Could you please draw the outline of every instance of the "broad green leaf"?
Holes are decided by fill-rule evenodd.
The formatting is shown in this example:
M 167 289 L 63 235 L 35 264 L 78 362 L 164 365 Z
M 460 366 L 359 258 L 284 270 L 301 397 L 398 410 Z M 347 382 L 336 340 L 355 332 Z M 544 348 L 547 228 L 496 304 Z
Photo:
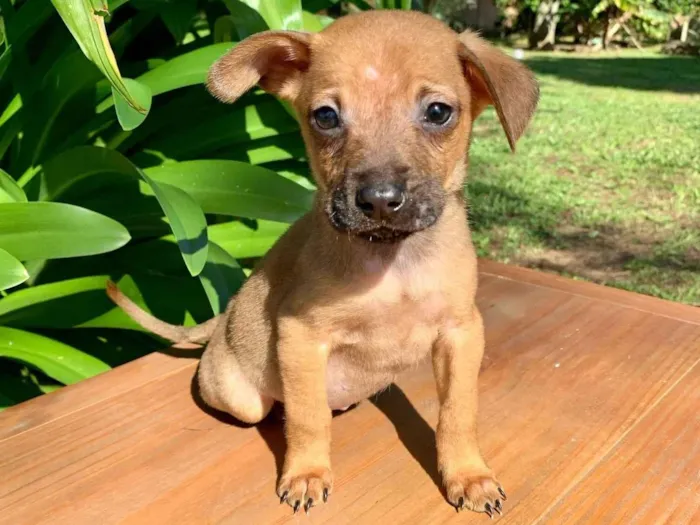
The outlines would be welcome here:
M 277 222 L 258 220 L 254 228 L 237 221 L 217 225 L 209 227 L 209 236 L 210 242 L 214 242 L 220 246 L 227 252 L 237 259 L 257 258 L 263 256 L 288 229 L 290 224 Z
M 238 290 L 245 280 L 245 275 L 236 260 L 221 247 L 210 241 L 207 262 L 199 278 L 208 299 L 214 315 L 218 315 L 224 311 L 229 300 Z
M 13 202 L 27 202 L 27 197 L 14 179 L 2 169 L 0 169 L 0 203 Z
M 20 261 L 4 250 L 0 248 L 0 290 L 5 290 L 18 285 L 25 281 L 29 278 L 29 274 Z
M 20 260 L 51 259 L 83 256 L 109 252 L 118 249 L 129 241 L 130 237 L 126 229 L 116 221 L 87 209 L 64 203 L 34 202 L 0 204 L 0 247 Z
M 304 29 L 303 25 L 301 0 L 241 0 L 246 4 L 260 13 L 269 28 L 273 30 L 289 30 L 300 31 Z
M 63 194 L 86 179 L 97 176 L 105 177 L 109 174 L 116 174 L 135 179 L 140 179 L 141 175 L 138 169 L 128 159 L 118 152 L 104 148 L 89 146 L 80 146 L 64 152 L 43 164 L 40 178 L 41 182 L 41 188 L 39 194 L 39 199 L 53 201 L 62 199 Z
M 145 331 L 107 297 L 106 291 L 107 274 L 47 283 L 15 291 L 0 301 L 0 325 L 22 328 L 60 329 L 79 327 L 84 328 L 115 328 Z M 208 302 L 199 282 L 190 277 L 182 278 L 158 275 L 134 275 L 125 276 L 117 281 L 119 288 L 145 310 L 168 322 L 189 325 L 195 324 L 195 320 L 201 322 L 211 316 Z M 174 247 L 174 255 L 182 262 L 179 252 Z M 177 300 L 173 300 L 172 289 L 177 289 Z M 142 266 L 133 260 L 134 266 Z M 149 267 L 146 271 L 154 271 Z
M 268 29 L 268 25 L 259 12 L 252 8 L 241 0 L 224 0 L 224 3 L 232 16 L 228 17 L 231 21 L 232 25 L 236 32 L 236 40 L 242 40 L 254 34 Z
M 200 207 L 187 193 L 179 189 L 153 181 L 151 177 L 135 166 L 119 152 L 105 148 L 86 146 L 67 151 L 55 158 L 44 166 L 41 180 L 42 184 L 41 199 L 54 200 L 58 198 L 72 186 L 85 179 L 99 175 L 114 174 L 146 182 L 157 199 L 170 224 L 172 230 L 178 241 L 187 268 L 195 276 L 200 272 L 206 261 L 207 240 L 206 233 L 206 219 Z
M 208 242 L 207 235 L 207 225 L 205 215 L 196 201 L 186 191 L 166 183 L 160 182 L 156 183 L 143 172 L 142 175 L 153 191 L 170 223 L 173 233 L 178 240 L 179 247 L 186 265 L 192 276 L 199 275 L 207 261 Z
M 122 78 L 113 52 L 108 39 L 102 10 L 96 10 L 91 0 L 51 0 L 62 19 L 83 52 L 102 72 L 109 80 L 115 90 L 119 92 L 133 109 L 144 114 L 148 111 L 129 90 Z
M 257 258 L 264 255 L 288 228 L 290 224 L 259 220 L 250 225 L 238 220 L 209 226 L 208 231 L 208 237 L 209 241 L 217 244 L 233 257 L 239 259 Z M 182 260 L 179 255 L 176 240 L 172 234 L 155 239 L 129 246 L 114 255 L 119 264 L 134 271 L 140 268 L 147 268 L 151 271 L 164 275 L 178 275 L 182 273 Z M 2 312 L 2 303 L 0 303 L 0 312 Z
M 119 123 L 124 130 L 129 131 L 134 129 L 140 125 L 147 117 L 151 107 L 152 99 L 151 93 L 149 87 L 132 79 L 124 78 L 123 81 L 132 95 L 138 102 L 145 111 L 137 110 L 132 107 L 119 91 L 112 87 L 112 93 L 115 103 L 115 109 Z
M 132 0 L 130 4 L 139 9 L 151 10 L 158 13 L 164 23 L 178 44 L 183 42 L 185 36 L 192 24 L 193 19 L 197 12 L 197 0 Z
M 11 24 L 6 21 L 6 29 L 8 41 L 15 45 L 22 46 L 26 41 L 52 14 L 53 10 L 49 3 L 44 0 L 26 0 L 13 16 Z
M 237 24 L 235 18 L 229 15 L 224 15 L 217 18 L 214 24 L 213 33 L 213 39 L 215 44 L 229 42 L 237 39 L 238 35 Z
M 270 137 L 299 130 L 297 122 L 284 111 L 276 100 L 270 97 L 261 97 L 260 101 L 255 104 L 237 107 L 232 111 L 227 111 L 189 127 L 153 138 L 149 143 L 149 147 L 162 152 L 169 157 L 184 160 L 196 158 L 210 152 L 259 139 Z
M 107 371 L 110 367 L 103 362 L 87 354 L 69 346 L 49 338 L 25 331 L 7 327 L 0 327 L 0 356 L 26 363 L 35 367 L 50 377 L 64 384 L 72 384 Z
M 45 153 L 62 114 L 66 109 L 71 101 L 75 100 L 78 94 L 89 89 L 100 79 L 100 71 L 77 50 L 61 57 L 46 74 L 41 84 L 41 88 L 38 95 L 22 103 L 31 105 L 32 110 L 28 112 L 23 111 L 21 116 L 24 120 L 22 127 L 21 157 L 19 164 L 23 171 L 37 165 L 45 158 Z M 73 115 L 71 121 L 74 127 L 76 119 L 80 116 Z
M 252 218 L 259 218 L 282 222 L 293 222 L 310 210 L 313 198 L 313 193 L 299 185 L 265 168 L 251 165 L 241 162 L 221 160 L 201 160 L 168 164 L 145 170 L 153 179 L 181 188 L 192 196 L 202 207 L 206 213 L 210 213 Z
M 147 72 L 136 79 L 140 82 L 150 87 L 153 96 L 180 88 L 204 83 L 211 65 L 236 44 L 229 42 L 219 44 L 215 44 L 195 50 L 172 59 L 155 69 Z
M 236 44 L 229 42 L 225 42 L 204 47 L 179 56 L 168 61 L 160 66 L 145 73 L 136 79 L 140 83 L 150 88 L 152 96 L 156 96 L 160 94 L 184 87 L 201 84 L 205 82 L 209 68 L 212 64 Z M 112 106 L 114 100 L 110 97 L 102 102 L 97 106 L 97 111 L 102 112 Z
M 301 136 L 298 130 L 280 135 L 254 140 L 240 144 L 234 148 L 223 148 L 206 156 L 243 162 L 255 165 L 259 165 L 281 161 L 294 160 L 305 160 L 306 150 Z M 156 164 L 164 164 L 178 159 L 172 158 L 163 152 L 153 149 L 145 148 L 131 157 L 136 164 L 142 163 L 149 166 Z
M 92 276 L 56 282 L 30 287 L 12 293 L 0 301 L 0 324 L 15 326 L 37 326 L 36 321 L 27 323 L 27 319 L 44 317 L 46 323 L 43 327 L 56 328 L 61 328 L 81 326 L 83 322 L 115 307 L 106 295 L 106 286 L 109 276 Z M 90 311 L 82 312 L 78 304 L 86 299 L 90 300 Z
M 303 21 L 303 30 L 310 32 L 319 32 L 325 27 L 321 20 L 321 17 L 315 14 L 308 11 L 303 11 L 302 15 Z

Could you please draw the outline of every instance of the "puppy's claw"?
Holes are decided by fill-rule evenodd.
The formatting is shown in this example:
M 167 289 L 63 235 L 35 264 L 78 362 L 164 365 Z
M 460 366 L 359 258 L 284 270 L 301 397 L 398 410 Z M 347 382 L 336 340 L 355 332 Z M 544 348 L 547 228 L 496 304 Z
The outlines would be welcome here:
M 501 502 L 500 500 L 496 500 L 494 508 L 499 515 L 502 515 L 502 507 Z
M 300 507 L 301 503 L 301 501 L 300 500 L 296 500 L 294 505 L 293 508 L 293 512 L 296 514 Z
M 329 492 L 328 488 L 324 488 L 323 491 L 323 499 L 324 503 L 328 501 L 329 493 Z
M 283 492 L 283 493 L 280 497 L 280 504 L 284 503 L 287 499 L 289 492 L 288 490 L 287 490 Z
M 306 502 L 304 506 L 305 513 L 308 515 L 309 513 L 309 511 L 313 505 L 313 498 L 309 498 Z
M 504 492 L 503 488 L 499 487 L 498 490 L 504 501 L 508 500 L 507 499 L 507 497 L 505 491 Z
M 486 514 L 488 515 L 490 519 L 493 519 L 493 514 L 491 505 L 488 503 L 486 503 L 484 507 L 485 509 Z

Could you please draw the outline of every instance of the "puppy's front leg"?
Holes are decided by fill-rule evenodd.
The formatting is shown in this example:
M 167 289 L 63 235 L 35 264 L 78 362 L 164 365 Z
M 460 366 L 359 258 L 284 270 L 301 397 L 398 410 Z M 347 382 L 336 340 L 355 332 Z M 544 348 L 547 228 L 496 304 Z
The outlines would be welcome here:
M 326 370 L 329 348 L 303 323 L 294 319 L 285 318 L 280 322 L 279 331 L 278 356 L 283 389 L 287 448 L 282 476 L 278 485 L 278 495 L 297 511 L 302 505 L 307 513 L 310 508 L 321 501 L 327 501 L 333 482 L 330 466 L 330 434 L 331 412 L 328 403 L 326 385 Z
M 464 508 L 486 512 L 491 518 L 493 511 L 501 513 L 505 494 L 481 455 L 477 439 L 477 417 L 478 393 L 477 380 L 484 349 L 484 335 L 482 318 L 477 308 L 473 307 L 471 314 L 458 325 L 449 327 L 441 331 L 433 350 L 433 363 L 440 404 L 440 414 L 436 433 L 439 465 L 448 500 L 460 510 Z

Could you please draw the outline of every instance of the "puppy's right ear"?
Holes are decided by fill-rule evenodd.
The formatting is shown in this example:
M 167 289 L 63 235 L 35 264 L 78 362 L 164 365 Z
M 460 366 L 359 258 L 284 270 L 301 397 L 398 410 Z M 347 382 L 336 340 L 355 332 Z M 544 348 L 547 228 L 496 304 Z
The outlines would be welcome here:
M 301 83 L 301 75 L 308 67 L 310 59 L 310 46 L 311 34 L 291 31 L 265 31 L 251 36 L 238 43 L 233 49 L 214 63 L 208 72 L 207 88 L 215 97 L 224 102 L 233 103 L 242 95 L 257 84 L 264 90 L 288 101 L 293 101 L 298 94 Z

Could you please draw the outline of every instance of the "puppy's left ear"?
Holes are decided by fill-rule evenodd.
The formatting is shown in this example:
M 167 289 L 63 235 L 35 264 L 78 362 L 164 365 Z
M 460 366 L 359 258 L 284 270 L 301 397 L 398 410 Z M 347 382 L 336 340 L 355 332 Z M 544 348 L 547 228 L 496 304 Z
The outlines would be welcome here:
M 467 30 L 460 34 L 458 52 L 463 65 L 465 76 L 471 88 L 472 98 L 472 119 L 476 118 L 489 104 L 493 104 L 512 150 L 515 151 L 516 142 L 524 132 L 536 108 L 539 98 L 539 86 L 530 70 L 518 61 L 508 56 L 471 31 Z
M 310 60 L 310 48 L 311 34 L 292 31 L 264 31 L 253 35 L 240 42 L 210 67 L 207 80 L 207 88 L 215 97 L 224 102 L 233 103 L 242 95 L 257 84 L 264 90 L 290 102 L 298 95 L 301 83 L 301 76 L 308 68 Z

